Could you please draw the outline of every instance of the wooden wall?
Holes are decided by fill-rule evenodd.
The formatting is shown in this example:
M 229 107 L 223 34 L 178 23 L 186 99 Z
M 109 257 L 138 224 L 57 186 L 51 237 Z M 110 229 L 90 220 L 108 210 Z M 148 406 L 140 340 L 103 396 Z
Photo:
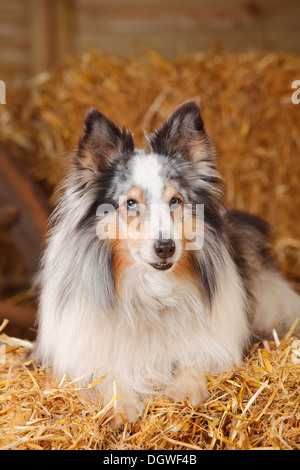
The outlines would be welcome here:
M 63 54 L 78 54 L 92 48 L 100 48 L 110 53 L 126 56 L 150 47 L 155 49 L 168 58 L 172 58 L 181 53 L 198 51 L 209 48 L 223 48 L 230 51 L 257 49 L 300 53 L 300 0 L 215 0 L 128 0 L 124 1 L 120 0 L 0 0 L 0 79 L 30 76 L 51 67 Z

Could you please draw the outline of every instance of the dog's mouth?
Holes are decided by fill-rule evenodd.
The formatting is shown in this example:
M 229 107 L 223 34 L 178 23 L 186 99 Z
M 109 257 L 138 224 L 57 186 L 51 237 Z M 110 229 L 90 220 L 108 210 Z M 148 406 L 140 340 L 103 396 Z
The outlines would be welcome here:
M 166 270 L 170 269 L 173 265 L 173 263 L 162 262 L 160 263 L 154 263 L 150 264 L 156 269 L 161 270 Z

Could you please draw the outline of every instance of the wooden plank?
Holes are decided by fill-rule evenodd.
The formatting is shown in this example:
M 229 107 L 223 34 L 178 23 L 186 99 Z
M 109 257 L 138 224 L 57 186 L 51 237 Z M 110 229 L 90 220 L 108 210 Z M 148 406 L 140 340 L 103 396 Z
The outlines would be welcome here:
M 110 20 L 145 19 L 150 23 L 153 18 L 158 20 L 165 19 L 188 17 L 199 22 L 206 23 L 231 20 L 231 21 L 242 20 L 246 18 L 254 20 L 261 17 L 265 20 L 275 17 L 284 18 L 288 20 L 299 19 L 300 3 L 296 0 L 287 0 L 283 3 L 275 0 L 271 1 L 265 0 L 258 1 L 253 4 L 239 0 L 235 1 L 231 0 L 226 2 L 216 0 L 192 2 L 187 1 L 174 4 L 169 0 L 161 0 L 159 8 L 151 1 L 141 1 L 136 4 L 131 0 L 125 3 L 119 0 L 112 1 L 107 4 L 101 3 L 94 0 L 88 3 L 82 0 L 75 2 L 77 20 L 80 21 L 85 18 L 92 19 L 97 21 Z M 155 23 L 151 25 L 155 28 Z
M 1 65 L 3 65 L 6 63 L 13 65 L 16 64 L 27 64 L 28 62 L 26 59 L 26 54 L 27 48 L 25 47 L 23 48 L 13 48 L 5 49 L 2 54 L 1 59 Z M 3 44 L 1 40 L 0 43 L 0 48 L 2 44 Z M 2 79 L 2 75 L 1 73 L 1 77 Z
M 17 76 L 24 75 L 28 75 L 29 70 L 28 63 L 30 60 L 30 56 L 29 52 L 30 48 L 29 19 L 30 12 L 28 10 L 28 3 L 21 0 L 8 1 L 10 0 L 0 0 L 0 48 L 1 52 L 0 61 L 0 70 L 1 76 L 0 78 L 6 81 L 13 79 Z
M 67 54 L 72 54 L 74 51 L 74 31 L 73 16 L 75 12 L 75 6 L 73 0 L 53 0 L 53 7 L 55 10 L 55 29 L 56 33 L 55 36 L 55 60 L 57 60 L 63 56 Z
M 96 39 L 98 35 L 111 33 L 112 35 L 135 34 L 143 34 L 153 32 L 168 32 L 173 33 L 188 32 L 192 33 L 200 30 L 213 31 L 232 31 L 244 29 L 247 30 L 254 28 L 259 24 L 263 26 L 267 29 L 277 27 L 295 28 L 299 29 L 300 3 L 299 7 L 294 9 L 294 15 L 290 16 L 282 13 L 281 10 L 270 13 L 267 17 L 263 14 L 256 16 L 249 14 L 242 9 L 227 9 L 223 11 L 217 11 L 211 8 L 204 10 L 203 8 L 193 9 L 183 8 L 170 11 L 164 8 L 160 9 L 159 12 L 151 8 L 140 10 L 121 9 L 117 11 L 110 10 L 84 11 L 76 16 L 76 25 L 79 32 L 84 32 L 89 36 L 93 35 Z
M 32 50 L 32 59 L 31 61 L 33 73 L 38 73 L 50 68 L 65 54 L 71 54 L 73 51 L 73 38 L 75 33 L 72 20 L 74 7 L 73 0 L 31 0 L 31 10 L 32 32 L 31 38 Z
M 146 48 L 153 48 L 169 58 L 174 58 L 178 53 L 187 52 L 194 52 L 218 46 L 233 52 L 257 48 L 264 50 L 275 50 L 300 53 L 300 32 L 299 28 L 300 2 L 293 0 L 288 0 L 284 3 L 277 1 L 259 0 L 254 4 L 234 0 L 230 0 L 225 3 L 219 0 L 201 1 L 188 0 L 184 2 L 172 2 L 168 0 L 161 1 L 159 7 L 154 2 L 146 1 L 127 0 L 126 4 L 120 0 L 105 1 L 100 4 L 94 0 L 76 0 L 77 10 L 75 26 L 76 49 L 81 52 L 93 48 L 99 48 L 112 53 L 125 56 L 134 53 L 137 45 Z
M 150 48 L 156 50 L 169 59 L 173 59 L 178 55 L 186 53 L 194 53 L 207 50 L 216 50 L 223 49 L 229 52 L 242 52 L 246 50 L 253 49 L 298 53 L 300 52 L 298 31 L 284 30 L 280 35 L 275 31 L 266 33 L 265 31 L 261 34 L 259 30 L 248 31 L 248 32 L 236 30 L 236 31 L 219 32 L 213 33 L 205 31 L 193 33 L 170 33 L 166 34 L 162 33 L 138 35 L 133 35 L 113 36 L 109 34 L 98 36 L 96 40 L 83 34 L 77 37 L 77 42 L 76 44 L 78 52 L 83 52 L 92 48 L 99 48 L 104 51 L 120 56 L 126 56 L 145 51 Z M 281 41 L 284 34 L 285 42 Z
M 53 49 L 51 40 L 54 29 L 54 14 L 51 3 L 51 0 L 30 0 L 31 18 L 31 63 L 32 75 L 48 69 L 53 64 L 54 60 Z
M 0 0 L 0 13 L 3 14 L 9 13 L 18 14 L 24 14 L 24 12 L 28 11 L 28 6 L 24 0 L 12 0 L 14 1 L 8 0 Z
M 30 77 L 31 73 L 31 66 L 25 61 L 16 61 L 12 62 L 11 60 L 3 61 L 1 59 L 1 77 L 6 83 L 11 82 L 18 81 L 25 78 Z
M 300 52 L 300 37 L 298 23 L 300 15 L 300 2 L 293 0 L 287 0 L 284 4 L 278 0 L 257 0 L 255 4 L 233 0 L 225 2 L 221 0 L 188 0 L 184 2 L 171 0 L 155 1 L 128 0 L 125 5 L 122 0 L 104 0 L 100 3 L 95 0 L 76 0 L 77 9 L 76 18 L 76 49 L 81 52 L 97 46 L 105 51 L 121 55 L 128 55 L 136 52 L 136 47 L 153 48 L 169 58 L 173 58 L 179 53 L 197 51 L 218 46 L 233 52 L 256 48 L 268 50 L 284 50 L 294 52 Z
M 0 0 L 0 43 L 1 51 L 0 64 L 2 77 L 6 78 L 8 73 L 13 74 L 18 73 L 18 63 L 20 73 L 35 74 L 52 67 L 64 54 L 77 54 L 92 48 L 100 48 L 112 53 L 124 56 L 134 53 L 137 44 L 146 48 L 152 47 L 170 59 L 175 57 L 180 51 L 191 52 L 214 48 L 217 43 L 228 51 L 240 51 L 258 47 L 264 50 L 277 50 L 300 53 L 300 4 L 299 0 L 255 0 L 255 2 L 239 0 L 173 0 L 115 0 L 48 0 Z

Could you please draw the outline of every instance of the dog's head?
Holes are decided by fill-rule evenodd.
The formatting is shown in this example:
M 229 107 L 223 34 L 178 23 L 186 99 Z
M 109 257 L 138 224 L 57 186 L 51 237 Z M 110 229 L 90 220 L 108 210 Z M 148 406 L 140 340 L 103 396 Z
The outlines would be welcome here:
M 205 130 L 199 108 L 194 102 L 187 102 L 178 108 L 158 130 L 146 137 L 149 147 L 143 150 L 136 150 L 131 132 L 117 126 L 100 112 L 94 109 L 89 112 L 85 118 L 83 135 L 80 141 L 75 163 L 75 169 L 81 192 L 89 191 L 91 195 L 89 208 L 80 224 L 82 228 L 95 227 L 98 238 L 107 240 L 111 247 L 116 270 L 121 270 L 128 264 L 141 263 L 149 269 L 168 271 L 176 268 L 187 255 L 187 251 L 201 248 L 204 236 L 203 219 L 211 225 L 217 225 L 220 190 L 220 178 L 216 171 L 214 153 Z

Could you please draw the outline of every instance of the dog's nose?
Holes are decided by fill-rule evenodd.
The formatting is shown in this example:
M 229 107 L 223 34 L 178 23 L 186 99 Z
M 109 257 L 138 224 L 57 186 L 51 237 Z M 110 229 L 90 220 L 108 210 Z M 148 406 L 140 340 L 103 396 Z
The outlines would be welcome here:
M 154 250 L 157 255 L 161 258 L 167 258 L 172 256 L 175 252 L 175 244 L 173 240 L 171 239 L 160 239 L 155 241 L 154 246 Z

